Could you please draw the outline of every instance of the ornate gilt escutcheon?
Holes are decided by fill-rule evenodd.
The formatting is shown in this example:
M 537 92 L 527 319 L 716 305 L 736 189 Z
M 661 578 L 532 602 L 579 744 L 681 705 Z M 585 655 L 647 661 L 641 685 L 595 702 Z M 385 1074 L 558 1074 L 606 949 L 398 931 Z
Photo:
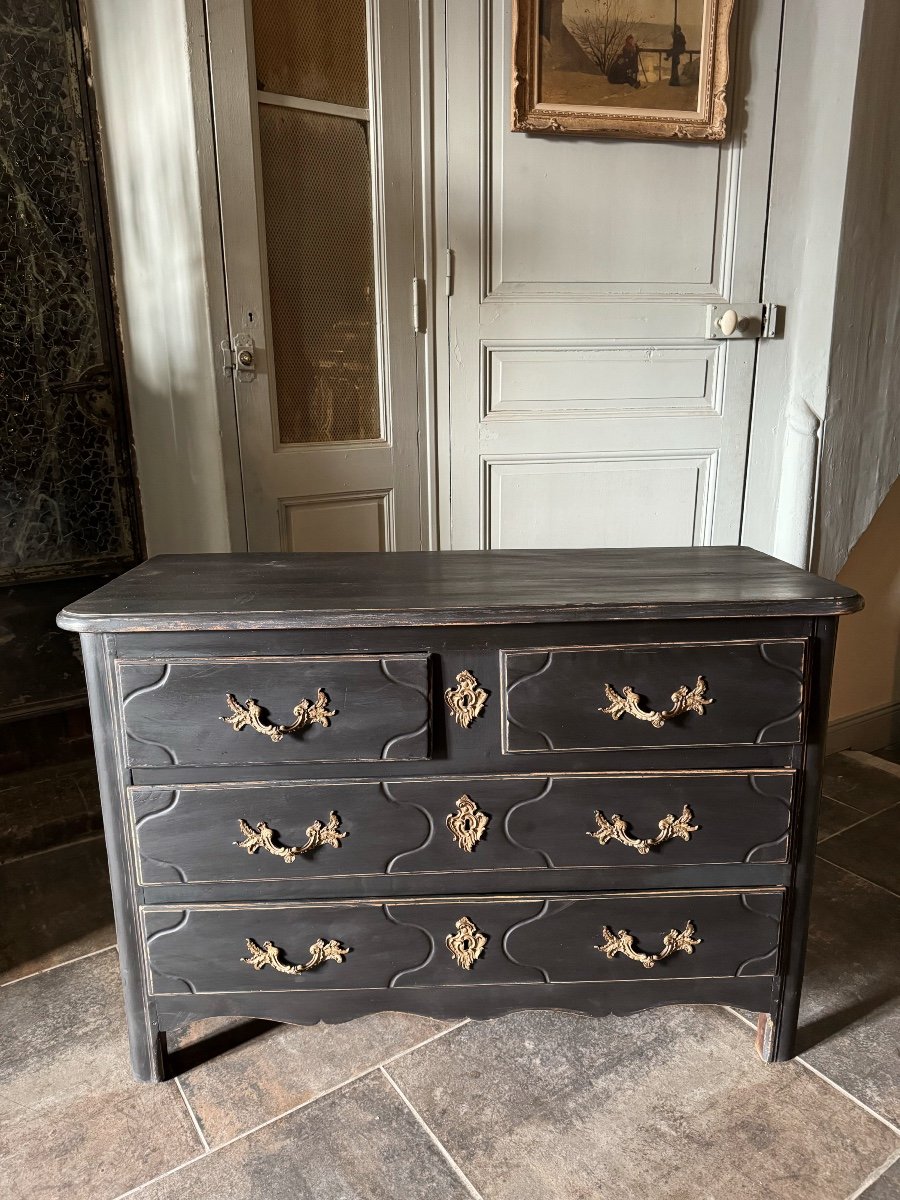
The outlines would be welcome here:
M 329 960 L 341 963 L 349 952 L 349 948 L 343 947 L 337 940 L 331 940 L 326 943 L 323 939 L 317 939 L 309 948 L 311 957 L 306 963 L 294 965 L 285 962 L 282 956 L 284 952 L 269 941 L 265 941 L 261 947 L 252 939 L 248 938 L 245 943 L 250 956 L 240 960 L 259 972 L 267 966 L 282 974 L 297 975 L 316 969 Z
M 254 827 L 240 817 L 238 823 L 245 840 L 233 842 L 233 845 L 246 849 L 248 854 L 253 854 L 261 849 L 273 855 L 283 858 L 286 863 L 292 863 L 299 856 L 308 854 L 324 845 L 339 849 L 341 840 L 348 835 L 340 829 L 340 819 L 335 811 L 331 811 L 327 824 L 316 821 L 306 829 L 307 842 L 302 846 L 278 846 L 275 841 L 277 834 L 266 822 L 261 821 Z
M 477 680 L 471 672 L 464 670 L 456 676 L 457 687 L 447 688 L 444 694 L 446 702 L 457 723 L 467 729 L 476 717 L 481 714 L 489 694 L 486 690 L 480 687 Z
M 671 930 L 663 936 L 663 948 L 658 954 L 650 955 L 639 951 L 634 947 L 635 939 L 627 930 L 620 930 L 615 935 L 609 927 L 604 927 L 601 934 L 604 940 L 603 944 L 595 947 L 610 959 L 620 953 L 649 969 L 677 952 L 682 951 L 687 954 L 692 954 L 695 946 L 700 945 L 701 939 L 693 937 L 696 931 L 692 922 L 688 920 L 683 931 Z
M 475 801 L 465 793 L 456 800 L 457 813 L 447 815 L 446 824 L 460 848 L 468 852 L 472 852 L 485 833 L 490 819 L 487 814 L 479 810 Z
M 608 682 L 604 684 L 605 694 L 610 703 L 608 707 L 598 709 L 601 713 L 611 716 L 613 720 L 618 720 L 627 714 L 640 721 L 649 722 L 654 728 L 661 729 L 666 722 L 689 712 L 703 716 L 705 709 L 713 700 L 704 698 L 707 685 L 706 680 L 700 675 L 691 690 L 684 684 L 671 694 L 672 706 L 669 710 L 645 710 L 640 707 L 641 696 L 634 689 L 626 685 L 621 696 Z
M 318 724 L 325 728 L 329 727 L 331 718 L 337 715 L 336 710 L 328 710 L 329 698 L 324 690 L 319 688 L 315 703 L 304 698 L 292 709 L 295 719 L 290 725 L 269 723 L 262 716 L 262 708 L 254 698 L 248 698 L 242 706 L 233 694 L 227 693 L 225 698 L 228 706 L 232 711 L 232 716 L 219 718 L 238 732 L 247 727 L 270 738 L 273 743 L 277 743 L 287 734 L 297 733 L 309 725 Z
M 587 835 L 597 840 L 601 846 L 615 840 L 634 849 L 642 856 L 648 854 L 651 848 L 659 846 L 671 838 L 677 837 L 687 842 L 693 833 L 698 831 L 700 826 L 689 824 L 695 818 L 688 805 L 684 805 L 682 813 L 676 818 L 671 812 L 658 822 L 660 832 L 652 838 L 638 839 L 629 835 L 627 822 L 618 814 L 613 814 L 609 821 L 601 811 L 595 811 L 595 819 L 598 827 L 597 831 L 587 831 Z
M 464 915 L 456 923 L 456 933 L 446 937 L 446 944 L 457 964 L 463 969 L 471 970 L 473 964 L 482 954 L 487 942 L 487 936 L 480 932 L 471 920 Z

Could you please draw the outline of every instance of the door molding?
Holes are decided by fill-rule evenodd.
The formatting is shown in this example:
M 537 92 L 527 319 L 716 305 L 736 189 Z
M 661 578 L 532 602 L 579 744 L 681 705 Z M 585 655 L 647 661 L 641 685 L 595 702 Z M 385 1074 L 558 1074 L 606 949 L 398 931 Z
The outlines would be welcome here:
M 207 68 L 203 0 L 173 0 L 169 3 L 136 5 L 130 0 L 89 0 L 85 7 L 108 195 L 114 285 L 121 329 L 147 553 L 216 552 L 246 549 L 233 391 L 222 373 L 218 347 L 227 332 L 215 162 Z
M 788 317 L 778 337 L 759 347 L 753 390 L 747 471 L 740 541 L 803 566 L 808 565 L 815 517 L 815 497 L 828 376 L 820 367 L 829 360 L 838 246 L 840 239 L 862 6 L 844 6 L 832 0 L 800 0 L 784 10 L 777 97 L 776 137 L 771 168 L 763 272 L 758 293 L 740 299 L 767 299 L 784 306 Z M 440 545 L 449 546 L 450 379 L 449 302 L 440 289 L 435 297 L 435 319 L 439 326 L 435 346 L 435 415 L 438 524 Z M 446 0 L 431 0 L 433 28 L 432 124 L 435 131 L 432 164 L 433 195 L 447 196 L 446 149 Z M 449 239 L 447 205 L 437 204 L 434 211 L 435 257 L 441 257 Z M 845 66 L 824 100 L 817 85 L 838 55 Z M 782 11 L 782 0 L 758 0 L 746 6 L 749 21 L 763 8 Z M 490 280 L 490 260 L 482 250 L 483 293 Z M 735 119 L 743 122 L 753 117 L 737 104 L 730 106 Z M 727 292 L 728 264 L 714 276 Z M 811 54 L 810 29 L 816 30 Z
M 228 333 L 203 0 L 174 0 L 165 6 L 143 5 L 138 15 L 132 0 L 88 0 L 87 13 L 109 193 L 109 213 L 144 523 L 149 553 L 246 550 L 234 393 L 215 348 Z M 787 307 L 784 334 L 765 345 L 756 373 L 742 542 L 773 553 L 778 532 L 789 533 L 792 521 L 779 501 L 781 476 L 794 474 L 786 459 L 787 409 L 809 397 L 818 416 L 824 413 L 834 300 L 862 8 L 830 0 L 792 0 L 785 12 L 764 290 L 766 298 Z M 448 115 L 441 71 L 445 45 L 444 0 L 422 0 L 418 44 L 414 49 L 421 67 L 420 127 L 412 132 L 423 159 L 421 244 L 417 252 L 428 287 L 428 334 L 418 337 L 423 449 L 422 490 L 430 548 L 449 544 L 449 379 L 448 302 L 443 285 L 447 229 L 445 157 L 440 152 Z M 168 187 L 177 175 L 182 206 L 194 216 L 173 230 L 162 218 L 169 209 Z M 171 291 L 178 291 L 180 334 L 172 338 Z M 794 491 L 812 526 L 813 502 Z M 148 222 L 166 236 L 148 236 Z M 165 145 L 154 130 L 162 119 Z M 828 95 L 816 84 L 828 77 Z M 831 69 L 838 53 L 844 69 Z M 755 0 L 753 8 L 776 0 Z
M 738 541 L 750 403 L 757 347 L 752 340 L 727 342 L 708 373 L 712 402 L 680 399 L 682 380 L 673 368 L 667 379 L 676 392 L 654 405 L 637 356 L 626 373 L 611 362 L 630 347 L 642 348 L 660 379 L 663 355 L 708 356 L 713 345 L 703 337 L 709 301 L 758 301 L 761 280 L 781 0 L 761 0 L 736 27 L 738 72 L 748 72 L 755 86 L 734 110 L 732 136 L 722 146 L 702 147 L 589 139 L 573 140 L 509 133 L 509 4 L 499 0 L 433 0 L 445 38 L 434 53 L 435 161 L 449 164 L 434 188 L 449 199 L 436 215 L 436 229 L 456 255 L 454 298 L 442 305 L 439 344 L 451 342 L 441 379 L 440 460 L 443 545 L 448 545 L 451 460 L 454 546 L 496 545 L 479 459 L 534 458 L 534 451 L 581 460 L 583 455 L 671 449 L 676 502 L 666 508 L 654 465 L 653 504 L 629 509 L 621 493 L 604 511 L 609 527 L 599 533 L 591 501 L 564 504 L 584 538 L 651 538 L 658 504 L 666 514 L 654 536 Z M 549 389 L 572 386 L 579 354 L 602 366 L 605 375 L 621 375 L 622 406 L 572 403 L 574 392 L 543 404 L 526 369 L 516 370 L 516 404 L 503 412 L 493 369 L 519 353 L 544 355 L 542 371 Z M 565 522 L 534 517 L 556 502 L 547 476 L 533 496 L 525 480 L 511 492 L 501 545 L 545 544 Z M 712 521 L 695 522 L 682 467 L 684 452 L 704 454 L 719 449 L 718 489 L 710 508 Z M 625 214 L 606 184 L 612 172 L 621 190 L 633 171 L 634 186 L 647 188 L 648 202 Z M 566 223 L 537 237 L 541 215 L 556 208 Z M 685 222 L 684 237 L 667 236 L 665 222 Z M 631 456 L 634 465 L 659 458 L 642 453 Z M 654 407 L 659 429 L 642 419 Z M 436 117 L 445 99 L 451 110 L 443 121 Z M 689 421 L 682 420 L 682 408 L 695 410 Z M 553 174 L 565 171 L 561 188 Z M 639 476 L 628 484 L 640 492 Z

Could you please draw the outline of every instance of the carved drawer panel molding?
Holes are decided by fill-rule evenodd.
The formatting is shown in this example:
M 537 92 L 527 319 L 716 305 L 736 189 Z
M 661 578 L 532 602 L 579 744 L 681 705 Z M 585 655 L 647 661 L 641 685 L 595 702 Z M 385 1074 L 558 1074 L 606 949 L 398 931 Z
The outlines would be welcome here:
M 860 606 L 856 593 L 746 548 L 668 549 L 363 554 L 166 556 L 149 561 L 64 611 L 59 624 L 81 634 L 102 793 L 133 1069 L 138 1078 L 157 1082 L 170 1074 L 165 1035 L 188 1020 L 227 1016 L 315 1024 L 395 1010 L 449 1021 L 544 1007 L 599 1015 L 681 1003 L 725 1004 L 760 1014 L 758 1050 L 767 1062 L 794 1055 L 836 618 Z
M 504 749 L 507 753 L 729 745 L 745 746 L 798 742 L 802 732 L 805 644 L 801 639 L 765 642 L 743 641 L 505 652 Z
M 364 886 L 357 877 L 521 869 L 641 867 L 714 863 L 777 863 L 786 861 L 795 774 L 787 771 L 600 776 L 494 777 L 228 786 L 140 787 L 129 790 L 141 882 L 151 885 L 346 877 L 348 895 Z M 469 816 L 461 826 L 471 834 L 459 840 L 461 807 Z M 632 843 L 652 842 L 643 852 Z M 690 818 L 678 823 L 687 806 Z M 685 824 L 696 830 L 683 837 Z
M 132 766 L 198 766 L 236 764 L 338 761 L 416 760 L 429 757 L 429 702 L 427 654 L 322 658 L 223 658 L 164 662 L 119 660 L 118 673 L 124 715 L 126 754 Z
M 634 956 L 652 954 L 655 976 L 672 978 L 773 976 L 776 968 L 783 891 L 768 891 L 605 895 L 563 899 L 548 897 L 280 905 L 155 907 L 142 910 L 147 956 L 154 994 L 187 994 L 276 990 L 395 989 L 464 986 L 559 984 L 647 979 L 646 963 Z M 614 931 L 629 952 L 609 954 L 606 930 Z

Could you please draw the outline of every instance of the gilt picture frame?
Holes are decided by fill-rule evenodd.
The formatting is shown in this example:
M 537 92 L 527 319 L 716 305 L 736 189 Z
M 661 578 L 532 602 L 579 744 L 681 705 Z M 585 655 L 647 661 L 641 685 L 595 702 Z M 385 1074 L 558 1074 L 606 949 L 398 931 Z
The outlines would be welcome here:
M 512 127 L 514 132 L 649 139 L 723 140 L 727 130 L 727 87 L 729 72 L 729 29 L 735 0 L 513 0 Z

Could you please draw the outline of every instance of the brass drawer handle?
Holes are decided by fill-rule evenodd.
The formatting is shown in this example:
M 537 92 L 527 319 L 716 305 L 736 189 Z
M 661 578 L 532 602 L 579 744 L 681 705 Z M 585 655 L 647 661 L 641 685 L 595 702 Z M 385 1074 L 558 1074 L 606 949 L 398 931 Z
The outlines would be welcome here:
M 466 669 L 456 675 L 457 687 L 444 690 L 445 702 L 459 725 L 466 729 L 481 714 L 489 694 L 485 689 L 481 688 L 473 674 Z
M 270 738 L 273 743 L 277 743 L 287 734 L 295 733 L 312 724 L 317 723 L 325 728 L 329 727 L 331 717 L 336 716 L 336 711 L 327 709 L 329 698 L 324 690 L 319 688 L 316 703 L 304 698 L 293 709 L 295 720 L 289 725 L 268 723 L 261 716 L 262 708 L 254 698 L 248 698 L 245 705 L 241 705 L 233 694 L 227 692 L 225 700 L 234 715 L 219 718 L 228 724 L 237 732 L 247 727 Z
M 611 716 L 613 720 L 619 720 L 625 713 L 639 720 L 648 722 L 655 728 L 660 729 L 668 721 L 691 711 L 702 716 L 707 705 L 713 703 L 713 699 L 703 699 L 707 685 L 705 678 L 699 675 L 695 685 L 691 690 L 685 685 L 680 686 L 671 696 L 673 704 L 671 709 L 659 711 L 653 710 L 645 710 L 640 707 L 640 695 L 627 685 L 623 689 L 624 695 L 620 695 L 609 683 L 604 684 L 605 694 L 610 703 L 608 707 L 598 709 L 601 713 Z
M 473 964 L 482 954 L 488 940 L 486 935 L 479 931 L 473 922 L 467 917 L 463 915 L 456 923 L 456 934 L 448 935 L 445 940 L 446 944 L 457 964 L 462 969 L 471 970 Z
M 244 841 L 237 841 L 232 844 L 245 849 L 251 855 L 261 849 L 271 854 L 281 857 L 288 864 L 294 862 L 298 856 L 309 854 L 324 844 L 339 849 L 341 840 L 348 835 L 340 830 L 340 819 L 336 812 L 331 811 L 327 825 L 316 820 L 306 831 L 307 841 L 303 846 L 278 846 L 275 842 L 276 833 L 266 822 L 260 821 L 255 828 L 241 817 L 238 821 L 240 830 L 244 837 Z
M 448 815 L 446 819 L 446 824 L 460 848 L 471 853 L 484 835 L 490 819 L 488 815 L 479 810 L 475 801 L 465 793 L 456 800 L 457 813 Z
M 609 821 L 600 810 L 595 811 L 595 819 L 599 829 L 595 831 L 587 831 L 587 835 L 596 839 L 602 847 L 612 840 L 633 848 L 641 855 L 647 855 L 650 849 L 659 846 L 671 838 L 677 837 L 687 842 L 693 833 L 698 831 L 700 826 L 689 824 L 695 818 L 688 805 L 684 805 L 682 813 L 676 818 L 671 812 L 658 822 L 660 833 L 651 838 L 638 839 L 628 835 L 628 823 L 618 814 L 613 814 Z
M 688 921 L 682 932 L 672 929 L 663 936 L 663 951 L 652 956 L 634 949 L 634 937 L 625 930 L 619 930 L 615 936 L 609 926 L 602 929 L 603 945 L 594 947 L 605 954 L 610 959 L 620 953 L 649 969 L 678 951 L 682 951 L 687 954 L 692 954 L 695 946 L 699 945 L 702 939 L 693 937 L 696 931 L 692 922 Z
M 253 939 L 247 938 L 246 944 L 250 957 L 240 959 L 255 970 L 259 971 L 269 966 L 279 973 L 297 975 L 316 969 L 328 960 L 342 963 L 349 950 L 334 939 L 326 943 L 323 939 L 318 939 L 309 947 L 311 958 L 304 964 L 292 965 L 282 960 L 283 951 L 268 940 L 260 947 Z

